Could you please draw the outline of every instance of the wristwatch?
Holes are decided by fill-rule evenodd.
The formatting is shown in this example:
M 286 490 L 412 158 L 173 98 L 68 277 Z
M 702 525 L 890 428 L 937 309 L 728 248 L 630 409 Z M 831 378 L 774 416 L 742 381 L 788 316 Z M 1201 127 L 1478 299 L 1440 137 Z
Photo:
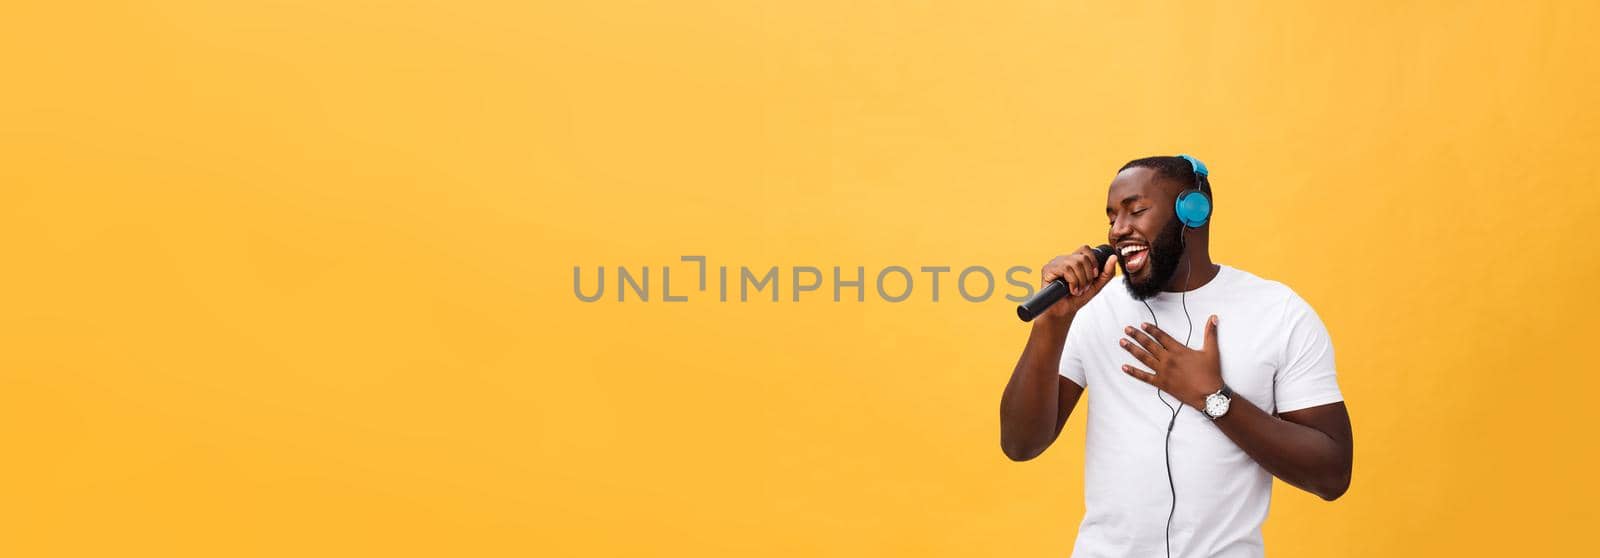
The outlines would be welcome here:
M 1225 415 L 1229 409 L 1233 392 L 1225 383 L 1217 392 L 1207 395 L 1204 401 L 1204 414 L 1213 421 L 1218 419 Z

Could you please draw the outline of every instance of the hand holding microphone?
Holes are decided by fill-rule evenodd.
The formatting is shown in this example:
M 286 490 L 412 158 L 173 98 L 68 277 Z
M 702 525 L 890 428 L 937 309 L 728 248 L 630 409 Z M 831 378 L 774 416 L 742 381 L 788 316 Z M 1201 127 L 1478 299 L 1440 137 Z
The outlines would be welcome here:
M 1100 245 L 1092 250 L 1086 244 L 1069 254 L 1058 256 L 1041 268 L 1042 288 L 1016 308 L 1019 318 L 1025 321 L 1032 321 L 1036 316 L 1044 315 L 1048 319 L 1057 319 L 1074 314 L 1099 292 L 1114 277 L 1115 259 L 1114 249 L 1107 245 Z

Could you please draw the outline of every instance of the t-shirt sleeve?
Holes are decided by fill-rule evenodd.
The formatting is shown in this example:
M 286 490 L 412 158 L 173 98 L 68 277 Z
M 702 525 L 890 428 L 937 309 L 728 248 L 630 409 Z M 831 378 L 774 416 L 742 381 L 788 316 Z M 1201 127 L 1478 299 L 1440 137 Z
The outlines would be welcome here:
M 1333 346 L 1327 330 L 1315 311 L 1297 295 L 1288 302 L 1285 319 L 1287 339 L 1283 361 L 1275 379 L 1275 394 L 1276 412 L 1288 412 L 1343 401 L 1336 377 Z
M 1059 369 L 1060 375 L 1072 381 L 1082 387 L 1087 387 L 1083 350 L 1084 340 L 1092 329 L 1088 324 L 1093 320 L 1093 315 L 1090 310 L 1092 304 L 1079 312 L 1075 318 L 1075 322 L 1069 330 L 1068 336 L 1065 342 Z

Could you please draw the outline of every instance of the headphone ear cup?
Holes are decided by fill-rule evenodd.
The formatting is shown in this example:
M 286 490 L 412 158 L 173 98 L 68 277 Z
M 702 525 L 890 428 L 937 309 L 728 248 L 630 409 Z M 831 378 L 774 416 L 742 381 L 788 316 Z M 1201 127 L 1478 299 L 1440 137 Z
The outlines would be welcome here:
M 1180 222 L 1185 226 L 1191 228 L 1198 228 L 1204 226 L 1208 221 L 1212 209 L 1212 205 L 1208 195 L 1198 189 L 1189 189 L 1180 193 L 1175 202 L 1175 213 Z

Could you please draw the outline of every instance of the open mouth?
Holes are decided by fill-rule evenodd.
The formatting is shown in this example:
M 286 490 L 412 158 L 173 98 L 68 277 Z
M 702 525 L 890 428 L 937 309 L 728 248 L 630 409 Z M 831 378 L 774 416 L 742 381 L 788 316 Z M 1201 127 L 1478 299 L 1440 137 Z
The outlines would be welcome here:
M 1128 244 L 1120 247 L 1118 253 L 1124 264 L 1126 271 L 1130 274 L 1136 273 L 1142 270 L 1146 265 L 1148 260 L 1149 248 L 1147 245 L 1139 244 Z

